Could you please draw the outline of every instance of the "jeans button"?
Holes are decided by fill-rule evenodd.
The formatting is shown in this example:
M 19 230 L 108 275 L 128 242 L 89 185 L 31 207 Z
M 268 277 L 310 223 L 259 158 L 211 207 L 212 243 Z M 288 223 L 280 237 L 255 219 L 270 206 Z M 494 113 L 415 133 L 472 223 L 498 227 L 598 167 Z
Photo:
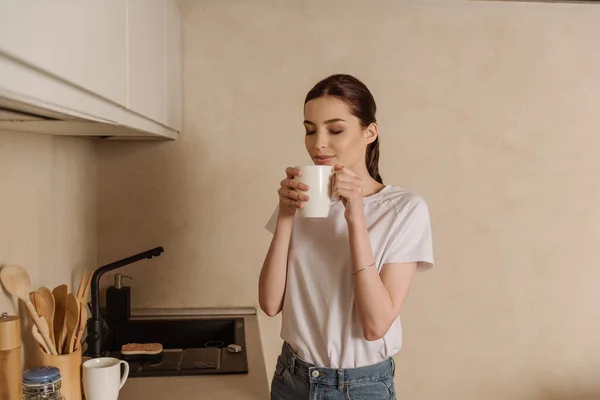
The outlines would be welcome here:
M 320 372 L 317 370 L 313 370 L 311 374 L 312 376 L 312 377 L 316 378 L 320 376 Z

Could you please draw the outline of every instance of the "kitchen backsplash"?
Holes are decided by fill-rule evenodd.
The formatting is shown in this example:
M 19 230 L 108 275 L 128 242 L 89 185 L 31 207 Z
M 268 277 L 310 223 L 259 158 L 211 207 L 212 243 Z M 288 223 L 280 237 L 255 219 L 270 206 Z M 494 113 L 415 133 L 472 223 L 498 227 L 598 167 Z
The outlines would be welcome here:
M 20 264 L 29 271 L 32 287 L 43 285 L 50 287 L 65 283 L 71 287 L 76 284 L 82 270 L 95 268 L 97 254 L 96 225 L 97 202 L 96 189 L 96 160 L 94 142 L 87 139 L 39 135 L 0 131 L 0 241 L 0 266 L 12 263 Z M 3 289 L 0 293 L 0 312 L 15 313 L 16 302 Z

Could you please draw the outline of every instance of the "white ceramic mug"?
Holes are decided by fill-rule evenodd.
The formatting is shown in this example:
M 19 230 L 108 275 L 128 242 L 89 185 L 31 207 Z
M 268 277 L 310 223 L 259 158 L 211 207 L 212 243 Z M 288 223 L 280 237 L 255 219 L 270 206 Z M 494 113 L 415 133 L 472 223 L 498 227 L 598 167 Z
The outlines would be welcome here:
M 294 179 L 309 186 L 309 191 L 298 191 L 309 196 L 309 200 L 303 203 L 303 208 L 298 209 L 299 216 L 305 218 L 323 218 L 328 216 L 331 203 L 331 185 L 333 170 L 333 166 L 321 165 L 311 165 L 307 166 L 296 166 L 301 172 L 301 176 L 296 176 Z
M 129 364 L 125 361 L 120 360 L 112 357 L 101 357 L 88 360 L 83 363 L 83 379 L 84 391 L 86 400 L 117 400 L 120 390 L 127 380 L 129 373 Z M 121 376 L 121 364 L 125 365 L 123 376 Z

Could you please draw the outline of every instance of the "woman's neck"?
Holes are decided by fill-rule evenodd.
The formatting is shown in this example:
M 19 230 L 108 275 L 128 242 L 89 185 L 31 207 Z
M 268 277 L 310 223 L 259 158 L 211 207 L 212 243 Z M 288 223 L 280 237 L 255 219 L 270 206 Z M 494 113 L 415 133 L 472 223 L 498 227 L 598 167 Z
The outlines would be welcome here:
M 365 182 L 363 184 L 363 197 L 367 197 L 375 194 L 379 192 L 385 188 L 384 184 L 380 183 L 374 179 L 369 175 L 369 179 Z

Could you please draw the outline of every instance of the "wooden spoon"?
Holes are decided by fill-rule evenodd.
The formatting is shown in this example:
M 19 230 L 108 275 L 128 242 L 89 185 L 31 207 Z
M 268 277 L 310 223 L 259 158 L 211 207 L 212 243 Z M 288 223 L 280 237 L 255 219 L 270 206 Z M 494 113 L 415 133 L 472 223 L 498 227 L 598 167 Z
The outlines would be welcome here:
M 50 337 L 52 341 L 56 347 L 56 340 L 53 327 L 54 323 L 55 305 L 55 301 L 52 292 L 49 288 L 45 287 L 41 287 L 36 290 L 37 295 L 43 299 L 45 306 L 44 312 L 38 308 L 38 313 L 46 317 L 46 321 L 49 329 Z
M 66 314 L 66 302 L 68 292 L 68 288 L 66 284 L 57 286 L 52 292 L 55 300 L 55 305 L 54 322 L 53 326 L 55 338 L 56 347 L 62 351 L 64 344 L 66 336 L 66 322 L 65 318 Z
M 30 300 L 29 295 L 31 285 L 28 273 L 23 267 L 15 265 L 7 265 L 0 272 L 0 279 L 8 292 L 14 296 L 22 300 L 26 305 L 31 315 L 52 355 L 57 355 L 56 349 L 49 337 L 48 332 L 44 332 L 44 327 L 41 322 L 36 310 Z
M 29 295 L 30 300 L 36 310 L 37 310 L 37 308 L 35 296 L 35 292 L 30 292 Z
M 87 271 L 84 270 L 82 275 L 80 281 L 77 292 L 77 299 L 80 299 L 83 295 L 84 290 L 85 286 L 86 280 Z
M 75 339 L 75 345 L 74 350 L 76 350 L 82 345 L 83 335 L 85 329 L 87 324 L 88 315 L 87 306 L 84 302 L 81 302 L 80 307 L 80 312 L 79 319 L 78 328 Z
M 39 317 L 40 316 L 41 318 L 41 315 L 40 310 L 44 310 L 44 305 L 41 303 L 45 300 L 35 292 L 30 292 L 29 294 L 29 298 L 35 309 Z
M 90 276 L 89 276 L 85 287 L 83 293 L 82 298 L 83 300 L 86 304 L 87 306 L 87 300 L 89 293 L 91 285 L 92 276 L 94 275 L 90 274 Z
M 73 293 L 68 293 L 66 300 L 66 329 L 65 342 L 64 347 L 63 354 L 68 354 L 72 352 L 74 348 L 75 339 L 77 332 L 78 325 L 80 313 L 80 303 L 76 297 Z
M 37 312 L 41 322 L 43 326 L 43 330 L 49 332 L 49 336 L 51 335 L 47 323 L 46 317 L 40 314 L 40 310 L 44 310 L 43 298 L 39 294 L 35 292 L 30 292 L 29 294 L 30 300 L 34 306 Z M 40 332 L 36 324 L 32 324 L 31 329 L 32 335 L 34 338 L 40 345 L 43 349 L 46 354 L 51 354 L 50 350 L 44 341 L 43 337 Z
M 91 273 L 86 283 L 86 277 L 87 271 L 84 271 L 83 275 L 81 279 L 79 288 L 77 296 L 80 303 L 80 312 L 77 333 L 76 333 L 74 350 L 77 350 L 82 344 L 83 334 L 87 324 L 88 316 L 87 300 L 92 276 Z
M 54 338 L 54 333 L 50 328 L 48 322 L 53 320 L 54 307 L 53 302 L 54 301 L 51 292 L 47 291 L 50 293 L 50 301 L 53 305 L 49 305 L 45 294 L 38 289 L 36 292 L 30 292 L 29 296 L 32 303 L 33 303 L 39 317 L 44 319 L 46 327 L 43 329 L 48 331 L 48 335 L 52 343 L 56 345 Z
M 37 326 L 38 325 L 33 324 L 32 327 L 32 334 L 34 338 L 43 349 L 45 353 L 50 354 L 50 351 L 48 347 L 44 341 L 43 337 L 40 332 Z

